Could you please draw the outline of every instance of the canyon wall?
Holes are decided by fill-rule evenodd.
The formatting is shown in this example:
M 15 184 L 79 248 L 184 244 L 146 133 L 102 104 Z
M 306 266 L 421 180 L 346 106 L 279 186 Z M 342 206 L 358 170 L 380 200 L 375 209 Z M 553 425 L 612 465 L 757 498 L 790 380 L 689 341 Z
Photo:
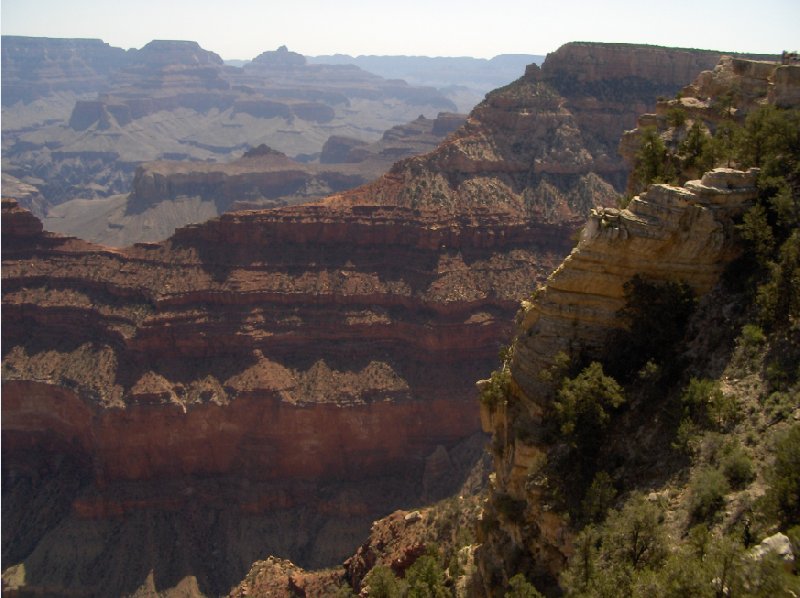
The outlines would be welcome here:
M 48 229 L 106 245 L 121 247 L 138 242 L 157 241 L 167 238 L 179 227 L 213 217 L 230 210 L 257 209 L 311 202 L 332 193 L 356 187 L 379 177 L 398 159 L 434 149 L 443 138 L 464 122 L 466 116 L 441 112 L 434 120 L 421 116 L 411 122 L 391 128 L 377 141 L 369 143 L 342 136 L 331 136 L 323 147 L 321 163 L 296 161 L 263 144 L 246 152 L 238 159 L 226 163 L 170 160 L 145 163 L 136 169 L 130 194 L 106 200 L 73 200 L 49 209 L 44 222 Z M 24 198 L 32 204 L 30 194 Z
M 203 594 L 219 593 L 243 576 L 252 561 L 267 554 L 283 554 L 305 565 L 324 566 L 345 558 L 378 515 L 454 490 L 471 465 L 460 456 L 480 427 L 470 380 L 493 362 L 518 296 L 569 249 L 569 229 L 506 221 L 490 214 L 449 218 L 435 212 L 382 206 L 335 209 L 323 206 L 236 213 L 180 230 L 167 242 L 115 250 L 44 232 L 34 216 L 7 200 L 4 204 L 3 442 L 4 508 L 23 523 L 10 529 L 4 544 L 4 562 L 25 562 L 28 588 L 86 589 L 85 582 L 66 576 L 52 559 L 65 546 L 64 526 L 91 537 L 109 526 L 120 526 L 131 553 L 163 555 L 154 563 L 136 559 L 137 577 L 91 577 L 92 561 L 83 552 L 64 557 L 72 569 L 121 593 L 133 592 L 146 578 L 148 565 L 162 578 L 178 570 L 164 534 L 209 534 L 231 554 L 223 570 L 212 570 L 216 560 L 202 550 L 190 549 L 185 571 L 199 577 Z M 140 537 L 147 512 L 158 516 L 153 531 Z M 104 559 L 115 560 L 120 546 L 101 550 Z M 28 526 L 45 512 L 53 517 L 40 526 Z M 238 532 L 249 521 L 262 535 Z M 29 511 L 32 493 L 43 496 Z M 77 480 L 74 488 L 59 476 Z
M 551 81 L 546 64 L 492 94 L 432 153 L 402 160 L 374 183 L 327 198 L 318 204 L 233 213 L 179 229 L 168 240 L 114 249 L 42 231 L 42 223 L 13 201 L 3 202 L 3 509 L 16 523 L 4 537 L 5 578 L 30 591 L 108 591 L 122 595 L 143 587 L 173 588 L 193 577 L 201 593 L 226 592 L 255 559 L 271 553 L 290 557 L 304 565 L 330 565 L 351 551 L 376 515 L 454 490 L 468 466 L 463 456 L 480 423 L 473 381 L 490 373 L 501 344 L 510 336 L 514 311 L 574 245 L 571 238 L 591 211 L 616 203 L 619 170 Z M 663 191 L 665 199 L 651 198 L 652 218 L 670 219 L 673 212 L 704 213 L 681 191 Z M 286 51 L 259 61 L 286 76 L 300 64 Z M 646 212 L 628 219 L 609 208 L 595 213 L 635 233 Z M 122 553 L 136 555 L 135 565 L 120 573 Z M 599 109 L 616 110 L 613 99 L 597 98 Z M 96 562 L 113 564 L 98 582 Z M 95 538 L 76 552 L 75 539 Z M 696 218 L 716 230 L 704 215 Z
M 305 58 L 284 48 L 262 54 L 244 68 L 225 66 L 219 56 L 190 41 L 154 40 L 140 49 L 124 50 L 110 47 L 99 40 L 72 40 L 3 36 L 3 139 L 4 171 L 39 189 L 49 208 L 72 199 L 104 198 L 128 192 L 138 164 L 158 160 L 229 161 L 264 142 L 290 156 L 313 159 L 329 136 L 335 134 L 375 141 L 386 130 L 424 114 L 431 118 L 441 111 L 456 111 L 456 106 L 436 89 L 387 80 L 350 65 L 307 65 Z M 281 65 L 289 57 L 296 62 L 290 69 Z
M 504 570 L 527 570 L 528 574 L 552 584 L 573 552 L 570 518 L 558 511 L 565 505 L 555 497 L 548 464 L 563 457 L 565 440 L 549 433 L 555 413 L 554 402 L 560 377 L 552 373 L 563 367 L 562 356 L 583 363 L 608 358 L 609 341 L 628 325 L 623 309 L 626 305 L 626 285 L 636 276 L 651 283 L 685 283 L 697 298 L 708 294 L 720 280 L 725 269 L 744 250 L 736 225 L 759 196 L 757 167 L 744 171 L 717 167 L 694 180 L 687 180 L 687 171 L 679 173 L 682 185 L 654 184 L 633 198 L 625 209 L 606 207 L 593 209 L 581 233 L 579 243 L 536 293 L 523 300 L 516 318 L 515 338 L 503 367 L 509 378 L 506 400 L 482 402 L 481 417 L 484 430 L 493 434 L 492 450 L 495 470 L 486 520 L 497 526 L 485 525 L 481 559 L 482 577 L 487 584 Z M 772 82 L 792 80 L 800 70 L 798 66 L 725 57 L 713 69 L 700 74 L 677 98 L 659 100 L 656 113 L 639 116 L 639 128 L 624 134 L 621 150 L 633 164 L 645 127 L 652 127 L 667 147 L 676 151 L 696 121 L 705 136 L 727 118 L 741 123 L 754 108 L 780 100 L 786 108 L 793 93 L 787 86 L 781 87 Z M 510 503 L 519 508 L 512 516 L 502 508 Z M 721 113 L 719 106 L 727 97 L 730 104 Z M 683 119 L 674 118 L 675 109 L 683 111 Z M 491 384 L 486 379 L 478 385 L 486 390 Z

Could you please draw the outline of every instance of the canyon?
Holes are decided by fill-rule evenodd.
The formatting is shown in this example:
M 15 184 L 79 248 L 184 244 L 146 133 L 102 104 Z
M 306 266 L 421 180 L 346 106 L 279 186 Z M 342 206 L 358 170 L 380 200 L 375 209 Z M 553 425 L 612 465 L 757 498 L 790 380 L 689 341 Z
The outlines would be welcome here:
M 376 182 L 306 205 L 226 213 L 207 222 L 180 227 L 168 240 L 114 248 L 44 231 L 41 221 L 11 198 L 3 201 L 3 516 L 4 584 L 19 591 L 126 595 L 170 591 L 210 595 L 226 592 L 244 577 L 252 563 L 271 554 L 314 568 L 341 562 L 367 536 L 372 520 L 397 508 L 435 500 L 458 489 L 482 450 L 481 414 L 487 431 L 495 431 L 502 419 L 480 412 L 473 383 L 494 367 L 499 347 L 510 337 L 518 307 L 573 248 L 573 236 L 593 210 L 598 224 L 583 231 L 579 248 L 590 238 L 612 239 L 614 230 L 634 228 L 646 218 L 611 209 L 624 188 L 628 166 L 614 151 L 620 135 L 642 113 L 719 60 L 719 53 L 650 47 L 568 43 L 512 84 L 493 92 L 433 152 L 399 161 Z M 693 192 L 658 190 L 640 202 L 673 216 L 672 204 L 695 214 Z M 285 51 L 265 58 L 288 70 L 298 61 Z M 711 178 L 695 190 L 712 204 L 717 194 Z
M 302 161 L 313 160 L 331 134 L 375 142 L 386 129 L 412 121 L 422 113 L 431 118 L 440 112 L 455 112 L 457 106 L 434 88 L 409 85 L 401 80 L 388 80 L 351 65 L 310 65 L 303 56 L 282 47 L 261 54 L 242 67 L 227 66 L 218 55 L 190 41 L 154 40 L 140 49 L 123 50 L 99 41 L 2 36 L 3 172 L 38 188 L 48 208 L 68 200 L 102 198 L 128 192 L 137 166 L 155 160 L 230 161 L 262 143 Z
M 105 199 L 71 200 L 49 209 L 43 221 L 47 229 L 107 245 L 121 247 L 138 242 L 158 241 L 167 238 L 180 226 L 209 219 L 227 211 L 293 205 L 320 199 L 332 193 L 362 185 L 379 177 L 398 159 L 434 149 L 443 138 L 461 125 L 467 117 L 451 113 L 439 113 L 435 119 L 420 117 L 409 123 L 392 127 L 377 141 L 369 143 L 350 137 L 333 135 L 323 145 L 318 162 L 299 162 L 263 144 L 246 152 L 239 158 L 230 162 L 158 161 L 145 163 L 136 168 L 130 193 Z

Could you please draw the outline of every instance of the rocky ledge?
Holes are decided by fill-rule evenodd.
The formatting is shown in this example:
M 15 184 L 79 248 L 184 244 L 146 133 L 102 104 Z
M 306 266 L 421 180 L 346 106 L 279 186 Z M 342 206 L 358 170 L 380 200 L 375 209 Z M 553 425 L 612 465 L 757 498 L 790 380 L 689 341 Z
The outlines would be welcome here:
M 532 483 L 545 465 L 549 448 L 534 432 L 523 439 L 512 432 L 515 418 L 524 417 L 533 429 L 544 429 L 543 416 L 551 411 L 552 381 L 542 374 L 555 365 L 559 354 L 573 356 L 579 353 L 587 359 L 601 358 L 607 340 L 625 325 L 619 311 L 625 306 L 625 284 L 636 275 L 651 282 L 684 282 L 699 296 L 706 294 L 719 279 L 725 266 L 742 251 L 735 241 L 734 223 L 757 197 L 756 180 L 757 168 L 744 172 L 728 169 L 717 169 L 681 187 L 657 184 L 632 200 L 626 209 L 600 208 L 593 210 L 577 246 L 530 300 L 523 301 L 517 317 L 517 331 L 509 364 L 511 381 L 509 402 L 496 405 L 481 404 L 483 430 L 493 433 L 496 440 L 494 491 L 526 504 L 525 529 L 510 521 L 500 520 L 501 533 L 484 544 L 495 549 L 508 544 L 522 546 L 532 555 L 540 574 L 557 576 L 571 552 L 569 523 L 548 506 L 543 486 Z

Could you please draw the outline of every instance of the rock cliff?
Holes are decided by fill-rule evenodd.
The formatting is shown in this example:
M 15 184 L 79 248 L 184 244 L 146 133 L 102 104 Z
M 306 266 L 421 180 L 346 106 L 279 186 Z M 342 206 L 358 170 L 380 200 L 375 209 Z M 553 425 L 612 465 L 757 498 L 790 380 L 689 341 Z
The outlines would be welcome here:
M 142 513 L 155 512 L 177 534 L 210 533 L 215 547 L 228 542 L 232 563 L 213 573 L 211 555 L 195 551 L 187 568 L 200 576 L 204 593 L 216 593 L 241 578 L 250 562 L 269 553 L 286 555 L 305 565 L 331 564 L 352 550 L 375 517 L 402 504 L 414 504 L 427 489 L 451 490 L 459 473 L 448 468 L 423 485 L 426 458 L 438 450 L 452 451 L 480 428 L 469 380 L 492 363 L 519 294 L 567 250 L 569 230 L 508 222 L 490 214 L 457 217 L 385 206 L 336 209 L 320 206 L 236 213 L 180 230 L 167 242 L 114 250 L 42 232 L 40 222 L 8 200 L 4 202 L 3 451 L 5 505 L 23 519 L 31 495 L 69 466 L 80 471 L 78 486 L 45 494 L 61 502 L 41 507 L 55 516 L 41 527 L 16 527 L 3 562 L 26 562 L 29 587 L 84 588 L 54 568 L 52 553 L 62 549 L 64 525 L 91 535 L 108 522 L 123 526 L 128 548 L 138 554 L 154 550 L 140 528 Z M 162 552 L 163 566 L 136 561 L 137 584 L 143 583 L 149 565 L 161 576 L 175 557 Z M 115 578 L 111 571 L 101 582 L 120 592 L 136 590 L 133 577 Z M 193 521 L 220 507 L 225 523 L 215 527 Z M 52 452 L 62 455 L 58 472 L 37 474 Z M 282 529 L 256 536 L 235 531 L 249 520 L 256 529 Z M 89 575 L 92 563 L 73 555 L 68 566 Z
M 376 515 L 453 489 L 459 471 L 447 472 L 461 444 L 479 429 L 479 415 L 471 382 L 491 369 L 519 303 L 570 250 L 572 235 L 590 211 L 615 202 L 618 167 L 583 129 L 567 98 L 550 83 L 547 64 L 492 94 L 433 153 L 401 161 L 379 181 L 311 205 L 229 213 L 208 222 L 181 228 L 168 240 L 114 249 L 42 231 L 41 223 L 11 200 L 3 203 L 3 505 L 15 523 L 4 538 L 4 563 L 15 563 L 8 576 L 26 573 L 21 585 L 33 591 L 106 591 L 119 594 L 174 587 L 192 577 L 203 593 L 227 591 L 256 559 L 272 553 L 308 565 L 331 564 L 349 553 Z M 696 223 L 714 231 L 712 247 L 726 248 L 723 210 L 713 210 L 715 178 L 691 191 L 665 189 L 642 201 L 642 212 L 597 211 L 597 218 L 622 222 L 634 241 L 649 221 L 683 219 L 674 234 Z M 121 553 L 137 555 L 121 572 Z M 75 538 L 98 539 L 75 551 Z M 97 578 L 98 561 L 109 564 Z
M 691 181 L 682 172 L 683 185 L 654 184 L 632 199 L 625 209 L 606 207 L 593 209 L 576 247 L 535 294 L 523 300 L 516 321 L 516 335 L 502 370 L 509 376 L 505 400 L 482 402 L 481 417 L 484 430 L 493 434 L 494 475 L 480 558 L 484 583 L 502 582 L 503 560 L 512 560 L 511 570 L 525 570 L 531 576 L 555 580 L 573 551 L 570 521 L 557 510 L 564 505 L 554 497 L 548 464 L 559 459 L 564 448 L 547 429 L 556 412 L 553 403 L 560 378 L 552 373 L 564 366 L 562 356 L 585 362 L 604 359 L 610 342 L 625 326 L 626 284 L 636 276 L 653 283 L 684 282 L 698 298 L 708 294 L 718 282 L 726 266 L 743 252 L 736 224 L 759 195 L 756 167 L 745 171 L 718 167 Z M 625 134 L 622 146 L 631 160 L 644 127 L 653 127 L 667 145 L 685 139 L 687 128 L 696 120 L 712 131 L 725 117 L 741 119 L 755 107 L 780 100 L 786 106 L 795 92 L 787 85 L 777 92 L 774 80 L 792 80 L 796 66 L 724 57 L 714 69 L 703 72 L 675 99 L 659 101 L 656 113 L 639 117 L 640 129 Z M 677 107 L 686 112 L 684 119 L 676 119 L 673 112 Z M 478 386 L 488 391 L 493 383 L 486 379 Z
M 171 235 L 176 228 L 213 217 L 230 210 L 262 208 L 306 203 L 333 193 L 352 188 L 378 178 L 398 159 L 431 150 L 466 118 L 461 115 L 441 113 L 434 120 L 421 116 L 411 122 L 386 131 L 381 139 L 371 143 L 333 135 L 323 147 L 321 162 L 299 162 L 263 144 L 246 152 L 239 158 L 230 162 L 162 161 L 147 163 L 137 168 L 129 195 L 94 201 L 73 200 L 50 209 L 44 221 L 48 230 L 77 236 L 86 240 L 119 247 L 145 241 L 159 241 Z M 33 205 L 30 193 L 22 193 L 22 188 L 8 186 L 11 196 Z
M 647 192 L 633 199 L 627 209 L 605 208 L 595 209 L 581 234 L 581 241 L 568 257 L 551 275 L 532 301 L 523 301 L 517 320 L 517 332 L 510 361 L 511 395 L 508 402 L 494 406 L 483 404 L 481 416 L 484 429 L 496 438 L 494 492 L 525 504 L 524 523 L 500 518 L 498 530 L 484 542 L 500 554 L 512 544 L 531 554 L 537 574 L 557 576 L 571 552 L 569 524 L 553 510 L 541 482 L 550 447 L 533 433 L 521 438 L 514 431 L 515 419 L 524 418 L 533 429 L 544 430 L 543 418 L 552 413 L 553 382 L 543 374 L 556 365 L 558 354 L 599 359 L 610 336 L 625 325 L 620 312 L 625 305 L 624 285 L 636 275 L 650 281 L 681 281 L 689 285 L 698 296 L 707 293 L 718 280 L 725 266 L 737 255 L 741 247 L 735 243 L 734 222 L 756 199 L 755 169 L 747 172 L 720 168 L 682 187 L 654 185 Z
M 422 113 L 432 117 L 441 111 L 455 111 L 455 105 L 435 89 L 387 80 L 352 66 L 306 65 L 304 57 L 285 51 L 264 53 L 245 68 L 225 66 L 219 56 L 194 42 L 156 40 L 139 49 L 125 51 L 94 40 L 59 40 L 3 36 L 3 135 L 4 171 L 38 187 L 50 207 L 71 199 L 90 199 L 128 192 L 137 165 L 152 160 L 232 160 L 246 149 L 265 143 L 291 156 L 317 154 L 331 133 L 375 141 L 382 131 L 412 120 Z M 289 70 L 269 56 L 295 55 L 301 62 Z

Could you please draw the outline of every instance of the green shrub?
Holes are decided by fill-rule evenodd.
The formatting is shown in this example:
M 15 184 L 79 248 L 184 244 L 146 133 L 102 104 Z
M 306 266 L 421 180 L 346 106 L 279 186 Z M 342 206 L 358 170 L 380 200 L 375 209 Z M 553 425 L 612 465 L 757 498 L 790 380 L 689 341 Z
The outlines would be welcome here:
M 682 108 L 676 107 L 671 107 L 668 111 L 666 116 L 668 125 L 672 127 L 680 127 L 684 125 L 686 121 L 686 112 Z
M 676 432 L 675 438 L 671 445 L 671 449 L 687 454 L 691 454 L 693 450 L 693 446 L 700 433 L 700 429 L 689 416 L 681 419 L 681 420 Z
M 724 431 L 728 430 L 739 420 L 741 416 L 736 398 L 733 394 L 726 394 L 722 392 L 718 385 L 713 393 L 711 393 L 707 407 L 709 420 L 715 425 L 717 429 Z
M 635 167 L 632 175 L 638 184 L 638 189 L 643 190 L 653 183 L 665 183 L 674 182 L 676 177 L 676 170 L 673 159 L 655 128 L 647 127 L 641 130 L 641 136 L 639 148 L 635 157 Z
M 732 167 L 738 152 L 738 146 L 741 139 L 740 128 L 733 122 L 729 120 L 723 120 L 718 126 L 711 141 L 710 148 L 711 160 L 714 165 L 721 165 L 729 168 Z
M 679 153 L 681 157 L 681 166 L 686 173 L 698 175 L 705 171 L 710 170 L 713 165 L 711 162 L 710 145 L 711 141 L 704 128 L 699 121 L 695 121 L 688 129 L 686 139 L 679 145 Z
M 779 436 L 775 446 L 775 461 L 767 472 L 767 480 L 769 484 L 765 497 L 767 506 L 779 520 L 787 526 L 800 524 L 800 424 L 795 424 Z
M 505 598 L 544 598 L 542 594 L 530 583 L 527 580 L 523 574 L 518 573 L 509 580 L 509 591 L 506 591 Z
M 445 576 L 444 571 L 434 556 L 426 554 L 418 558 L 414 563 L 406 572 L 406 579 L 408 586 L 408 598 L 451 598 L 451 594 L 445 584 Z
M 602 365 L 598 362 L 593 362 L 574 378 L 566 378 L 558 392 L 558 397 L 554 404 L 561 433 L 583 449 L 595 446 L 600 440 L 599 432 L 607 425 L 610 418 L 610 410 L 618 408 L 625 400 L 622 387 L 611 377 L 604 374 Z
M 592 525 L 587 525 L 576 537 L 573 544 L 573 553 L 568 565 L 562 572 L 559 581 L 567 596 L 580 596 L 585 594 L 593 584 L 596 578 L 596 572 L 600 566 L 598 562 L 602 538 L 601 530 Z
M 796 393 L 776 391 L 770 393 L 764 402 L 764 413 L 772 423 L 788 419 L 792 414 L 798 405 Z
M 509 395 L 510 383 L 511 380 L 510 371 L 506 368 L 492 372 L 487 384 L 481 388 L 480 397 L 481 402 L 491 409 L 494 409 L 507 401 Z
M 661 378 L 663 372 L 661 366 L 651 359 L 646 362 L 642 368 L 638 371 L 637 375 L 640 381 L 653 384 Z
M 769 329 L 785 327 L 792 321 L 800 318 L 800 231 L 795 230 L 782 245 L 779 252 L 779 259 L 771 268 L 769 278 L 765 283 L 758 288 L 756 301 L 759 308 L 759 314 L 762 324 Z
M 763 268 L 767 266 L 774 256 L 776 240 L 773 230 L 768 221 L 768 214 L 766 208 L 760 204 L 756 204 L 744 214 L 742 221 L 736 228 L 751 255 L 759 266 Z
M 752 481 L 755 477 L 755 473 L 752 459 L 747 454 L 739 444 L 735 443 L 726 447 L 720 460 L 720 468 L 723 473 L 732 487 L 736 489 L 741 489 Z
M 747 324 L 742 328 L 740 337 L 742 345 L 749 348 L 761 346 L 765 343 L 767 339 L 762 328 L 760 326 L 752 324 Z
M 707 407 L 711 394 L 718 391 L 718 383 L 709 379 L 700 379 L 692 377 L 688 385 L 684 390 L 681 397 L 681 401 L 691 417 L 696 420 L 701 420 L 705 418 L 707 414 Z
M 637 494 L 632 496 L 621 510 L 610 512 L 604 527 L 602 551 L 607 561 L 625 564 L 636 570 L 661 564 L 667 553 L 666 535 L 663 526 L 663 513 L 659 506 L 649 501 L 643 495 Z
M 600 470 L 595 476 L 582 502 L 582 510 L 583 516 L 587 521 L 598 522 L 604 519 L 607 511 L 612 505 L 617 493 L 612 480 L 608 473 Z
M 706 379 L 699 379 L 693 377 L 683 392 L 681 398 L 686 416 L 700 426 L 707 428 L 716 428 L 722 430 L 726 430 L 738 420 L 740 416 L 737 401 L 733 395 L 725 395 L 722 391 L 718 381 Z
M 405 583 L 397 578 L 389 567 L 381 565 L 377 565 L 368 573 L 364 580 L 363 585 L 369 587 L 369 594 L 370 598 L 402 598 L 405 594 Z
M 708 466 L 702 466 L 695 474 L 689 486 L 690 496 L 689 510 L 692 517 L 699 521 L 709 521 L 725 503 L 725 498 L 730 490 L 729 482 L 721 470 Z
M 575 540 L 573 556 L 560 578 L 561 586 L 567 596 L 631 596 L 631 585 L 636 576 L 661 566 L 667 554 L 666 535 L 663 526 L 663 516 L 660 508 L 637 494 L 632 496 L 621 510 L 610 512 L 604 524 L 598 527 L 591 525 L 585 527 Z
M 356 598 L 356 594 L 355 594 L 350 586 L 346 585 L 342 585 L 338 587 L 333 595 L 333 598 Z

